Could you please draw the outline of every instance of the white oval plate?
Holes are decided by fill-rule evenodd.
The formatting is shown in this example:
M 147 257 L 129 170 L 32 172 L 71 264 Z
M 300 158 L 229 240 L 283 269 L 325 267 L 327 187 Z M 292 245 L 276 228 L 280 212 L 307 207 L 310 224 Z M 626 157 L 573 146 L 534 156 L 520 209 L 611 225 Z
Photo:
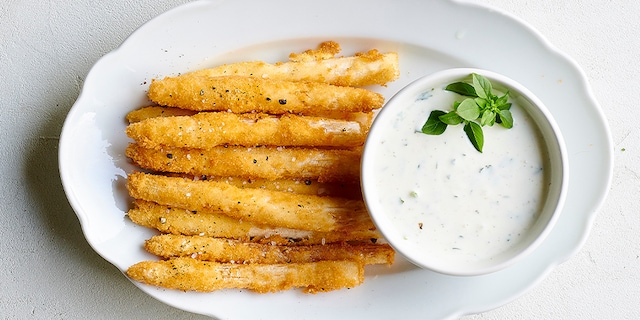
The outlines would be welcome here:
M 402 78 L 385 88 L 376 89 L 388 98 L 400 88 L 420 76 L 446 68 L 459 67 L 481 68 L 501 73 L 525 85 L 545 103 L 557 121 L 565 138 L 572 172 L 565 207 L 554 229 L 543 244 L 525 260 L 500 272 L 476 277 L 450 277 L 419 269 L 400 258 L 392 267 L 368 268 L 366 282 L 358 288 L 308 296 L 295 291 L 261 295 L 241 290 L 228 290 L 211 293 L 195 293 L 161 289 L 135 283 L 145 292 L 165 303 L 186 310 L 225 319 L 303 319 L 352 318 L 383 319 L 402 318 L 445 319 L 495 308 L 518 297 L 544 278 L 553 267 L 571 257 L 582 245 L 611 182 L 613 160 L 611 136 L 602 112 L 591 93 L 583 73 L 575 63 L 552 47 L 543 37 L 515 17 L 488 7 L 449 1 L 328 0 L 304 4 L 294 0 L 247 1 L 196 1 L 176 8 L 151 20 L 136 31 L 118 48 L 98 61 L 87 76 L 82 92 L 69 113 L 62 131 L 59 152 L 60 174 L 68 198 L 80 221 L 87 240 L 98 253 L 123 271 L 135 262 L 154 258 L 142 250 L 142 243 L 155 232 L 133 224 L 124 217 L 130 201 L 124 186 L 126 174 L 133 169 L 122 152 L 129 141 L 125 134 L 125 113 L 147 103 L 146 90 L 151 79 L 234 61 L 259 59 L 273 62 L 287 59 L 289 53 L 315 47 L 320 41 L 335 40 L 341 43 L 345 55 L 371 48 L 399 52 Z M 494 50 L 486 50 L 486 43 L 501 44 Z

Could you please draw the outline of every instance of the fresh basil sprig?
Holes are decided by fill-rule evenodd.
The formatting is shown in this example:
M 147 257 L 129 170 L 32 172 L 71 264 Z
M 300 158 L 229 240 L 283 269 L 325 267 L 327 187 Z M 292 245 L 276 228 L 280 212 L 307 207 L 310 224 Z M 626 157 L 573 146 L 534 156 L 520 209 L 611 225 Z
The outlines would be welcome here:
M 464 124 L 464 131 L 475 149 L 482 153 L 484 142 L 483 126 L 493 126 L 496 122 L 508 129 L 513 128 L 513 118 L 510 110 L 509 93 L 507 92 L 500 96 L 495 95 L 491 84 L 489 80 L 479 74 L 473 73 L 471 83 L 463 82 L 457 82 L 446 85 L 445 90 L 457 93 L 468 98 L 461 101 L 455 101 L 453 105 L 453 110 L 448 112 L 437 110 L 433 110 L 422 128 L 422 133 L 433 135 L 439 135 L 443 133 L 449 125 L 455 125 Z

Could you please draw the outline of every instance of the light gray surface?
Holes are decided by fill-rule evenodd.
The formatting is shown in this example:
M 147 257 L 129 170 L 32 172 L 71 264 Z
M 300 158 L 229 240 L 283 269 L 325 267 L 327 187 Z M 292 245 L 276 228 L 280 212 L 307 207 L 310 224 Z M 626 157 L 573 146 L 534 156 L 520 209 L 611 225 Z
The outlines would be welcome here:
M 144 318 L 167 319 L 196 319 L 205 318 L 166 306 L 145 295 L 135 287 L 115 268 L 98 256 L 85 241 L 78 222 L 64 195 L 57 171 L 57 147 L 59 134 L 66 114 L 79 94 L 85 76 L 93 63 L 120 44 L 130 33 L 147 20 L 186 1 L 118 0 L 93 4 L 53 0 L 48 2 L 11 0 L 0 6 L 0 63 L 1 149 L 4 159 L 0 164 L 4 181 L 1 198 L 3 207 L 0 226 L 0 319 L 123 319 Z M 616 163 L 611 191 L 582 250 L 571 259 L 558 267 L 540 284 L 529 293 L 502 307 L 467 319 L 640 319 L 637 305 L 640 289 L 640 203 L 637 199 L 640 189 L 640 112 L 637 106 L 640 83 L 640 64 L 637 57 L 640 50 L 640 2 L 630 0 L 613 2 L 604 0 L 585 1 L 544 1 L 487 0 L 478 2 L 487 3 L 512 13 L 534 26 L 556 46 L 571 56 L 584 70 L 609 121 L 614 139 Z

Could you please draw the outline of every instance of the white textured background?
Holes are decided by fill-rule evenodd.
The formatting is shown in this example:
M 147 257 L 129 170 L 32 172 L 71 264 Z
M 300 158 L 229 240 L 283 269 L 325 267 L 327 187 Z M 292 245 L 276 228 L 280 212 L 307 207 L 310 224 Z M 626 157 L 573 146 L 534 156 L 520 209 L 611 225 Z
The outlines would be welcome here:
M 134 287 L 119 271 L 93 252 L 82 236 L 79 224 L 63 193 L 57 170 L 57 151 L 58 137 L 66 114 L 77 97 L 89 68 L 103 55 L 116 47 L 136 28 L 153 17 L 186 1 L 178 0 L 118 0 L 99 2 L 5 0 L 0 7 L 0 134 L 2 181 L 0 223 L 0 319 L 197 319 L 204 318 L 161 304 Z M 577 61 L 586 74 L 611 126 L 614 141 L 615 167 L 612 187 L 608 198 L 597 218 L 587 242 L 579 253 L 556 269 L 538 286 L 520 298 L 500 308 L 464 319 L 640 319 L 640 142 L 640 2 L 635 0 L 547 0 L 529 1 L 507 0 L 477 0 L 514 14 L 538 29 L 553 44 Z

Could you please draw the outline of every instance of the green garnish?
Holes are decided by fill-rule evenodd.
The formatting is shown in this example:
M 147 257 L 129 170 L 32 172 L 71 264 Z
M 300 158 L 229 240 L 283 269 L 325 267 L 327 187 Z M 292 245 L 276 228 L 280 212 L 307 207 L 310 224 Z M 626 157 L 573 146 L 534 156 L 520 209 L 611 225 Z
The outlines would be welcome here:
M 513 128 L 513 119 L 510 110 L 512 104 L 508 101 L 509 95 L 508 91 L 501 96 L 494 95 L 490 81 L 481 75 L 473 73 L 471 83 L 463 82 L 456 82 L 448 85 L 445 90 L 457 93 L 463 96 L 468 97 L 463 100 L 454 102 L 452 111 L 447 112 L 439 110 L 433 110 L 422 128 L 422 133 L 433 135 L 439 135 L 443 133 L 449 125 L 453 125 L 464 124 L 464 131 L 472 144 L 478 152 L 482 152 L 484 143 L 483 126 L 493 126 L 496 122 L 508 129 Z

